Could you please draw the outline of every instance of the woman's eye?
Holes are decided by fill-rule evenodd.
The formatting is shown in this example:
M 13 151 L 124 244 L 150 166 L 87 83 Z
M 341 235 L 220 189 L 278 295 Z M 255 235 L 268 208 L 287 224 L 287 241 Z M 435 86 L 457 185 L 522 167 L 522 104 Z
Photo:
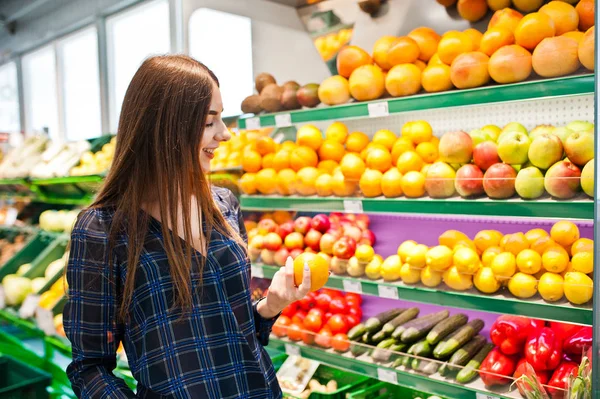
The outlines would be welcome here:
M 213 123 L 208 123 L 210 124 L 206 124 L 206 127 L 210 128 L 211 127 L 215 124 Z

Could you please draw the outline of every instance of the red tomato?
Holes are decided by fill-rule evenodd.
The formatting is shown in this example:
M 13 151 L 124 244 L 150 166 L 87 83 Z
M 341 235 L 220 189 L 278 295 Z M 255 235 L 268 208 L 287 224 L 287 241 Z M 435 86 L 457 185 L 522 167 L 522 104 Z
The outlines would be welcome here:
M 330 328 L 333 334 L 342 333 L 346 334 L 349 330 L 347 321 L 344 315 L 336 314 L 338 315 L 333 315 L 327 322 L 327 324 Z
M 302 325 L 305 318 L 307 314 L 306 312 L 302 310 L 298 310 L 292 318 L 292 323 Z
M 346 296 L 346 300 L 348 303 L 353 302 L 355 302 L 359 304 L 360 305 L 362 304 L 363 300 L 361 295 L 356 293 L 347 293 Z
M 331 347 L 331 343 L 332 333 L 327 329 L 323 329 L 316 335 L 315 339 L 315 343 L 320 346 L 324 348 L 329 348 Z
M 360 323 L 360 318 L 359 320 L 356 316 L 349 314 L 351 315 L 346 315 L 346 319 L 349 328 L 352 328 Z
M 330 302 L 329 306 L 329 310 L 333 313 L 343 314 L 346 313 L 348 308 L 346 303 L 344 299 L 342 298 L 335 298 Z
M 309 312 L 309 313 L 305 318 L 303 322 L 305 329 L 315 332 L 319 331 L 322 327 L 323 323 L 321 316 L 315 313 L 310 314 L 312 313 Z
M 329 307 L 329 303 L 330 303 L 332 298 L 331 297 L 328 293 L 322 292 L 317 295 L 316 300 L 316 307 L 324 311 L 328 311 Z
M 305 344 L 309 345 L 313 345 L 315 342 L 316 333 L 311 331 L 306 331 L 305 329 L 302 333 L 302 340 Z
M 288 337 L 293 341 L 300 341 L 302 338 L 302 332 L 303 330 L 301 326 L 297 324 L 293 323 L 288 328 Z
M 362 319 L 362 310 L 358 307 L 350 306 L 347 313 L 349 315 L 351 315 L 359 319 L 359 320 Z
M 322 319 L 324 324 L 326 324 L 328 321 L 333 315 L 334 314 L 330 312 L 326 312 L 323 317 Z
M 309 315 L 314 314 L 319 316 L 322 318 L 324 317 L 325 313 L 324 311 L 317 307 L 315 307 L 309 311 L 307 315 Z
M 294 302 L 284 308 L 282 312 L 282 315 L 287 317 L 292 318 L 298 309 L 298 303 L 296 302 Z
M 348 338 L 346 334 L 341 333 L 337 333 L 339 334 L 334 335 L 331 341 L 331 345 L 335 351 L 342 352 L 342 353 L 348 351 L 350 347 L 350 343 Z
M 315 306 L 316 302 L 314 297 L 308 295 L 299 301 L 299 307 L 303 310 L 307 312 L 313 308 Z
M 287 335 L 288 326 L 291 324 L 291 319 L 288 317 L 282 314 L 277 320 L 273 326 L 272 331 L 277 337 L 283 337 Z

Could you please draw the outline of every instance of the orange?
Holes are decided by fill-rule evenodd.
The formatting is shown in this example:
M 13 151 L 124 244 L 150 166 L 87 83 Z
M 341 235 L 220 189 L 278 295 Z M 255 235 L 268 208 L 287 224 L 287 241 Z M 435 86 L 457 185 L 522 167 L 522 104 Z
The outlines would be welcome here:
M 283 150 L 290 151 L 290 152 L 296 148 L 297 146 L 295 142 L 289 140 L 284 142 L 281 145 L 280 150 Z
M 584 32 L 576 31 L 570 31 L 572 32 L 567 32 L 561 35 L 563 37 L 567 37 L 575 40 L 579 43 L 580 43 L 584 36 Z
M 384 70 L 389 70 L 392 66 L 388 60 L 388 52 L 394 43 L 396 42 L 397 38 L 393 36 L 383 36 L 376 41 L 372 52 L 375 63 Z
M 547 232 L 545 230 L 538 228 L 534 229 L 532 229 L 526 232 L 525 235 L 526 238 L 529 243 L 530 247 L 532 245 L 540 238 L 549 236 Z
M 539 75 L 543 77 L 555 77 L 567 75 L 573 73 L 579 69 L 581 65 L 579 60 L 578 49 L 579 45 L 575 40 L 567 37 L 557 36 L 543 39 L 537 46 L 533 52 L 532 59 L 533 70 Z
M 430 60 L 432 56 L 436 53 L 438 44 L 440 40 L 441 36 L 432 29 L 427 27 L 420 27 L 411 31 L 407 36 L 411 38 L 417 43 L 420 51 L 419 56 L 419 60 L 426 62 Z
M 295 193 L 296 178 L 296 174 L 291 168 L 287 168 L 279 171 L 277 175 L 276 187 L 279 194 L 286 196 L 287 195 L 291 195 Z
M 344 197 L 352 196 L 356 191 L 358 187 L 358 180 L 352 180 L 345 178 L 341 170 L 333 173 L 331 181 L 331 188 L 335 196 Z
M 337 69 L 339 74 L 345 78 L 349 78 L 353 71 L 360 66 L 372 64 L 373 60 L 369 54 L 358 46 L 344 46 L 337 55 Z
M 580 234 L 579 229 L 574 223 L 567 221 L 559 221 L 552 226 L 550 233 L 551 238 L 557 243 L 563 246 L 563 247 L 567 247 L 573 244 L 580 238 Z
M 261 164 L 263 169 L 269 168 L 273 168 L 274 164 L 273 162 L 275 155 L 276 154 L 271 153 L 267 153 L 269 154 L 264 155 L 262 159 L 262 163 Z
M 483 252 L 487 249 L 491 247 L 495 247 L 499 246 L 500 242 L 503 237 L 502 233 L 496 230 L 483 230 L 478 232 L 474 238 L 474 243 L 479 252 Z
M 350 99 L 349 83 L 347 79 L 339 75 L 335 75 L 324 80 L 320 85 L 318 91 L 318 96 L 321 102 L 327 105 L 337 105 L 347 103 Z
M 421 88 L 421 70 L 416 65 L 408 63 L 396 65 L 389 71 L 385 80 L 385 88 L 391 96 L 396 97 L 411 95 L 418 93 Z
M 576 10 L 579 16 L 579 30 L 584 32 L 591 28 L 591 27 L 595 25 L 595 4 L 594 0 L 580 0 L 576 7 Z
M 436 52 L 430 59 L 428 62 L 428 66 L 443 65 L 448 65 L 441 61 L 441 60 L 438 53 Z
M 489 56 L 490 56 L 503 46 L 506 46 L 514 43 L 515 40 L 513 32 L 506 28 L 502 27 L 496 27 L 490 29 L 484 33 L 481 42 L 479 50 Z
M 307 196 L 316 194 L 316 181 L 320 173 L 318 169 L 314 167 L 304 167 L 297 172 L 296 176 L 296 180 L 295 189 L 298 194 Z
M 514 34 L 516 43 L 521 46 L 529 50 L 533 50 L 544 38 L 555 36 L 555 25 L 552 19 L 548 15 L 538 12 L 534 12 L 523 17 L 517 26 Z
M 290 165 L 293 170 L 298 171 L 302 168 L 308 166 L 316 167 L 318 163 L 318 157 L 316 152 L 311 148 L 304 146 L 300 146 L 293 150 L 290 156 Z
M 450 78 L 450 67 L 447 65 L 441 63 L 437 65 L 431 65 L 424 69 L 421 76 L 421 83 L 425 91 L 430 92 L 438 92 L 450 90 L 454 87 Z
M 510 252 L 517 256 L 521 251 L 529 248 L 529 243 L 525 236 L 522 232 L 517 232 L 519 233 L 509 234 L 503 237 L 501 246 L 505 251 Z
M 545 270 L 555 273 L 560 273 L 564 271 L 567 267 L 569 262 L 569 256 L 566 250 L 559 246 L 556 245 L 546 249 L 542 255 L 542 264 Z
M 354 70 L 349 80 L 349 86 L 352 97 L 358 101 L 366 101 L 378 99 L 384 94 L 385 88 L 385 80 L 382 72 L 380 68 L 374 65 L 364 65 Z
M 436 136 L 432 136 L 431 140 L 430 141 L 430 142 L 438 147 L 439 147 L 440 139 Z
M 398 169 L 402 174 L 406 174 L 407 172 L 414 171 L 420 171 L 424 163 L 420 156 L 414 151 L 407 151 L 400 155 L 397 161 L 396 165 Z
M 497 27 L 502 27 L 507 29 L 514 33 L 520 21 L 523 17 L 521 13 L 513 9 L 509 8 L 503 8 L 503 9 L 496 11 L 493 15 L 488 25 L 488 30 Z
M 301 127 L 297 132 L 296 137 L 296 141 L 297 145 L 301 146 L 305 146 L 311 148 L 316 151 L 320 147 L 323 140 L 321 131 L 315 126 L 309 124 Z
M 443 245 L 448 247 L 452 249 L 460 242 L 466 242 L 470 241 L 469 237 L 465 234 L 459 231 L 450 229 L 446 231 L 440 235 L 438 239 L 439 245 Z
M 330 174 L 339 166 L 338 162 L 331 160 L 326 160 L 324 161 L 320 161 L 317 166 L 317 168 L 326 173 Z
M 276 144 L 272 138 L 267 136 L 263 136 L 258 139 L 256 145 L 257 152 L 262 156 L 274 152 L 276 147 Z
M 350 180 L 358 181 L 366 168 L 364 161 L 358 155 L 351 153 L 347 153 L 343 158 L 340 164 L 342 173 L 343 173 L 344 177 Z
M 518 45 L 509 45 L 499 48 L 490 58 L 488 68 L 489 73 L 491 78 L 495 81 L 502 84 L 513 83 L 522 81 L 528 78 L 532 71 L 532 56 L 530 52 L 524 48 Z
M 397 139 L 396 134 L 391 131 L 386 129 L 378 130 L 373 137 L 372 142 L 376 144 L 380 144 L 387 148 L 388 150 L 392 150 L 394 144 Z
M 452 31 L 445 34 L 442 38 L 439 43 L 437 52 L 441 61 L 447 65 L 451 65 L 453 60 L 460 54 L 473 51 L 473 44 L 469 34 L 462 32 Z
M 341 160 L 345 153 L 345 150 L 343 145 L 337 141 L 331 140 L 325 140 L 322 144 L 318 151 L 319 159 L 323 161 L 324 160 L 332 160 L 338 162 Z
M 317 179 L 315 183 L 315 188 L 318 196 L 329 196 L 333 194 L 332 185 L 332 176 L 327 173 L 322 173 Z
M 480 44 L 483 34 L 479 31 L 475 29 L 471 28 L 464 30 L 464 34 L 465 32 L 470 38 L 472 42 L 473 46 L 473 50 L 478 50 L 480 45 Z
M 282 224 L 288 221 L 289 221 L 293 220 L 292 213 L 288 211 L 281 210 L 273 211 L 273 215 L 272 219 L 278 224 Z
M 253 173 L 258 172 L 261 168 L 262 162 L 262 158 L 258 152 L 251 150 L 249 150 L 243 153 L 242 160 L 242 167 L 244 171 Z
M 352 152 L 359 152 L 363 150 L 367 146 L 369 142 L 369 137 L 365 133 L 359 132 L 352 132 L 346 140 L 346 147 L 347 151 Z
M 262 169 L 256 174 L 256 178 L 257 188 L 260 193 L 267 195 L 275 193 L 277 189 L 276 185 L 276 181 L 277 173 L 273 168 L 269 168 L 267 169 Z
M 460 16 L 464 19 L 470 22 L 475 22 L 480 20 L 486 15 L 488 10 L 488 6 L 486 0 L 458 0 L 457 5 L 457 10 Z
M 366 162 L 367 157 L 370 152 L 374 149 L 387 150 L 387 148 L 381 144 L 377 144 L 372 142 L 367 145 L 368 146 L 359 153 L 360 157 Z
M 452 82 L 457 88 L 462 89 L 472 88 L 482 86 L 489 82 L 490 78 L 488 69 L 489 57 L 485 54 L 478 51 L 461 54 L 455 58 L 451 66 L 451 75 L 450 75 Z
M 241 189 L 244 193 L 249 195 L 256 194 L 257 190 L 256 174 L 254 173 L 245 173 L 240 179 L 239 184 Z
M 359 182 L 359 187 L 362 193 L 366 197 L 376 197 L 382 195 L 381 182 L 383 174 L 378 170 L 371 169 L 367 169 L 362 175 Z
M 348 135 L 348 128 L 344 123 L 340 122 L 335 122 L 329 126 L 326 131 L 325 134 L 326 139 L 334 140 L 342 144 L 344 144 Z
M 398 157 L 405 152 L 410 151 L 414 151 L 415 147 L 409 137 L 402 136 L 397 139 L 392 148 L 391 154 L 392 156 L 392 164 L 396 166 Z
M 385 172 L 392 167 L 392 160 L 391 155 L 387 149 L 382 149 L 376 148 L 371 150 L 368 154 L 366 158 L 366 164 L 367 168 L 376 170 L 380 172 Z
M 397 65 L 409 63 L 414 63 L 419 57 L 420 53 L 420 49 L 416 41 L 409 37 L 399 37 L 393 44 L 388 51 L 387 60 L 392 67 Z
M 431 163 L 427 163 L 425 164 L 424 164 L 420 171 L 426 177 L 429 170 L 432 165 Z
M 428 163 L 432 163 L 437 160 L 439 155 L 437 146 L 430 142 L 423 142 L 418 144 L 416 148 L 416 152 L 424 161 Z
M 390 198 L 398 197 L 402 195 L 402 186 L 401 188 L 402 175 L 397 168 L 391 168 L 383 174 L 381 181 L 381 190 L 384 196 Z
M 555 25 L 555 33 L 557 36 L 568 32 L 577 30 L 579 22 L 579 16 L 576 10 L 572 5 L 562 1 L 558 1 L 554 0 L 546 4 L 539 9 L 539 13 L 548 15 L 553 21 Z
M 539 253 L 540 255 L 543 254 L 545 250 L 549 247 L 557 245 L 550 237 L 551 236 L 543 236 L 539 238 L 532 244 L 531 245 L 531 249 Z
M 290 158 L 291 152 L 287 150 L 283 150 L 276 151 L 278 152 L 274 154 L 274 156 L 272 160 L 272 167 L 277 171 L 279 171 L 290 167 Z
M 415 198 L 423 196 L 425 193 L 425 176 L 419 172 L 414 171 L 410 171 L 402 176 L 401 181 L 401 188 L 405 195 L 410 198 Z
M 427 65 L 426 63 L 420 60 L 416 60 L 414 63 L 414 65 L 418 67 L 421 71 L 421 72 L 426 69 Z
M 414 144 L 418 144 L 430 141 L 433 136 L 433 131 L 431 125 L 427 121 L 421 120 L 413 121 L 404 124 L 401 131 L 402 135 L 408 137 Z
M 594 241 L 590 239 L 586 238 L 581 238 L 576 241 L 573 244 L 571 248 L 571 255 L 573 256 L 580 252 L 591 252 L 593 251 Z
M 329 264 L 324 258 L 316 254 L 306 252 L 299 255 L 294 261 L 294 281 L 296 286 L 300 286 L 303 282 L 304 270 L 306 264 L 310 270 L 311 282 L 311 286 L 310 291 L 314 292 L 325 286 L 326 283 L 329 277 Z

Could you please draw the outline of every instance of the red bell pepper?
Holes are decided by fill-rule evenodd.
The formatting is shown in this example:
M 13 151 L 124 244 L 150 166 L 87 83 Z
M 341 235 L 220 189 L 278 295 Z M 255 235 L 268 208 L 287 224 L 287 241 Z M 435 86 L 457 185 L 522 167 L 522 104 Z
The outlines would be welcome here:
M 570 362 L 562 362 L 556 369 L 552 375 L 548 383 L 548 391 L 553 399 L 561 399 L 566 397 L 566 392 L 570 375 L 576 376 L 578 372 L 578 365 L 574 363 Z
M 531 320 L 527 318 L 518 316 L 502 315 L 495 322 L 492 326 L 490 333 L 491 340 L 504 354 L 511 355 L 521 353 L 531 329 Z
M 497 348 L 494 348 L 483 361 L 480 367 L 479 374 L 482 380 L 486 386 L 503 385 L 509 385 L 512 381 L 511 377 L 514 373 L 516 368 L 516 361 L 515 357 L 506 355 Z
M 593 338 L 593 331 L 591 327 L 583 327 L 573 335 L 564 341 L 563 348 L 564 352 L 570 355 L 581 356 L 588 348 L 592 346 Z
M 517 384 L 519 391 L 523 397 L 526 397 L 525 392 L 529 386 L 528 382 L 520 381 L 520 378 L 524 375 L 530 378 L 534 373 L 537 378 L 538 382 L 542 385 L 546 385 L 549 379 L 550 375 L 548 371 L 535 371 L 531 366 L 525 359 L 521 359 L 517 364 L 517 366 L 513 376 Z
M 537 330 L 545 327 L 546 326 L 546 322 L 544 320 L 532 319 L 531 320 L 531 331 Z
M 582 326 L 567 323 L 555 322 L 550 322 L 550 326 L 561 340 L 564 341 L 569 338 L 575 334 L 583 328 Z
M 531 333 L 525 347 L 525 356 L 527 360 L 533 367 L 536 371 L 553 370 L 558 366 L 562 358 L 562 344 L 560 340 L 552 329 L 547 327 L 545 327 L 537 331 Z

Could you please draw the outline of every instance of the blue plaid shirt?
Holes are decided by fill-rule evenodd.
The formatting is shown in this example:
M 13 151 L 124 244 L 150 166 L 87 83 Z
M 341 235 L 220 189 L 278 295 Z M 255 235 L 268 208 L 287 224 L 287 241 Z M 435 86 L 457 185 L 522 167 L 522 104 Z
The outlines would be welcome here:
M 160 223 L 152 218 L 139 262 L 129 320 L 124 325 L 115 321 L 125 280 L 128 241 L 126 236 L 119 236 L 114 249 L 113 264 L 108 266 L 108 234 L 114 211 L 108 208 L 86 210 L 81 213 L 72 232 L 70 257 L 67 270 L 69 298 L 64 311 L 64 328 L 73 348 L 73 360 L 67 371 L 75 393 L 80 398 L 160 398 L 257 399 L 278 398 L 282 396 L 271 361 L 263 347 L 267 342 L 273 320 L 263 320 L 258 314 L 250 296 L 250 263 L 243 249 L 232 239 L 213 230 L 210 242 L 201 287 L 197 262 L 192 265 L 193 308 L 182 317 L 180 312 L 170 310 L 173 302 L 172 286 Z M 228 190 L 214 187 L 213 196 L 226 219 L 246 239 L 246 234 L 237 200 Z M 123 341 L 131 370 L 138 383 L 136 396 L 123 381 L 111 374 L 116 365 L 116 350 Z

